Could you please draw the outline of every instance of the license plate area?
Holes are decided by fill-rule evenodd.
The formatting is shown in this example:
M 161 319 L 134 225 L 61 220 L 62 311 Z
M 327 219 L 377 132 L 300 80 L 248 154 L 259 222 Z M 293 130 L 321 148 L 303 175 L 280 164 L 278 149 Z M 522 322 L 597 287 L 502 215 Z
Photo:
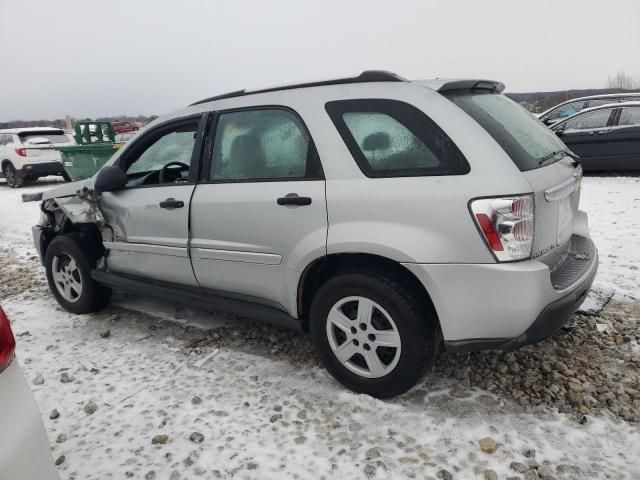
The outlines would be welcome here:
M 557 246 L 561 245 L 567 241 L 572 235 L 574 224 L 574 210 L 570 195 L 558 201 L 557 235 Z

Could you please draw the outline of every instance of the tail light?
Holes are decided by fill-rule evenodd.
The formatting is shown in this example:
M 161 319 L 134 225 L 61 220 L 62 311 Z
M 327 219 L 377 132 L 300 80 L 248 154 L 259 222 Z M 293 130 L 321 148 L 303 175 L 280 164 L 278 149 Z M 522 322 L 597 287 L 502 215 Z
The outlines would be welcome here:
M 497 260 L 501 262 L 527 259 L 531 257 L 534 233 L 534 203 L 532 194 L 508 197 L 476 199 L 470 202 L 470 209 L 473 217 L 487 245 Z
M 26 148 L 16 148 L 15 151 L 19 156 L 26 157 Z
M 0 306 L 0 372 L 4 371 L 9 365 L 13 359 L 15 350 L 15 341 L 8 318 L 2 308 Z

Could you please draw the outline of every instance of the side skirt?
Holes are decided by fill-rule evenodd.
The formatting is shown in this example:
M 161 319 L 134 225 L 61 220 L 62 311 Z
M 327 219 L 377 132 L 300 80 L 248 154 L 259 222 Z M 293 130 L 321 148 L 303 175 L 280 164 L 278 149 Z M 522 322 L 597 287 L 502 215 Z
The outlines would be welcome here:
M 102 285 L 146 297 L 150 297 L 192 307 L 213 310 L 249 318 L 301 331 L 302 325 L 300 321 L 292 317 L 287 313 L 276 308 L 249 301 L 232 298 L 218 294 L 208 294 L 196 287 L 190 287 L 172 283 L 146 279 L 97 270 L 92 270 L 92 278 Z

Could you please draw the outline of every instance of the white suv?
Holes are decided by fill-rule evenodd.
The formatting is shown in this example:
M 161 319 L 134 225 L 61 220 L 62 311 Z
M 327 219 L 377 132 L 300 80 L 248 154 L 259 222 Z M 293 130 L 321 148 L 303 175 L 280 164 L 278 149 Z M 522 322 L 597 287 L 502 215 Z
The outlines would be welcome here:
M 61 160 L 60 152 L 54 149 L 58 146 L 75 145 L 73 138 L 60 129 L 45 127 L 32 127 L 30 128 L 21 128 L 0 130 L 0 177 L 4 176 L 8 186 L 15 188 L 22 186 L 26 180 L 36 180 L 41 177 L 52 175 L 61 175 L 66 177 Z
M 348 388 L 380 397 L 398 395 L 416 383 L 435 359 L 441 344 L 449 351 L 468 351 L 486 348 L 513 349 L 554 334 L 585 299 L 597 269 L 597 253 L 588 233 L 586 214 L 578 210 L 582 172 L 579 162 L 556 135 L 521 107 L 501 94 L 502 83 L 479 80 L 408 81 L 387 72 L 369 71 L 358 77 L 254 91 L 239 91 L 201 101 L 156 120 L 123 147 L 93 178 L 44 193 L 41 222 L 33 230 L 51 290 L 61 305 L 71 312 L 86 313 L 106 306 L 112 288 L 240 314 L 309 331 L 326 368 Z

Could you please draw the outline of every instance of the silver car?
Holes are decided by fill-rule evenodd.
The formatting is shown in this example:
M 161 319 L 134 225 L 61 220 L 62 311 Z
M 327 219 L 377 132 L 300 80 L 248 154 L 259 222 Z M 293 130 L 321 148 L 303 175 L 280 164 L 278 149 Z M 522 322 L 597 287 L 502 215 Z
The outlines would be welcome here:
M 59 480 L 38 408 L 20 367 L 14 357 L 15 341 L 8 318 L 0 306 L 0 468 L 0 477 L 4 479 L 37 480 Z
M 105 307 L 113 288 L 181 303 L 212 308 L 309 331 L 326 369 L 348 388 L 378 397 L 391 397 L 410 389 L 434 362 L 441 345 L 454 352 L 484 349 L 514 349 L 555 334 L 583 301 L 595 276 L 599 257 L 588 233 L 587 214 L 578 210 L 582 172 L 579 161 L 554 134 L 528 112 L 501 94 L 503 84 L 482 80 L 409 81 L 389 72 L 367 71 L 357 77 L 253 91 L 243 90 L 201 101 L 152 122 L 121 150 L 90 180 L 53 189 L 43 196 L 41 221 L 33 230 L 52 293 L 69 312 L 86 313 Z

